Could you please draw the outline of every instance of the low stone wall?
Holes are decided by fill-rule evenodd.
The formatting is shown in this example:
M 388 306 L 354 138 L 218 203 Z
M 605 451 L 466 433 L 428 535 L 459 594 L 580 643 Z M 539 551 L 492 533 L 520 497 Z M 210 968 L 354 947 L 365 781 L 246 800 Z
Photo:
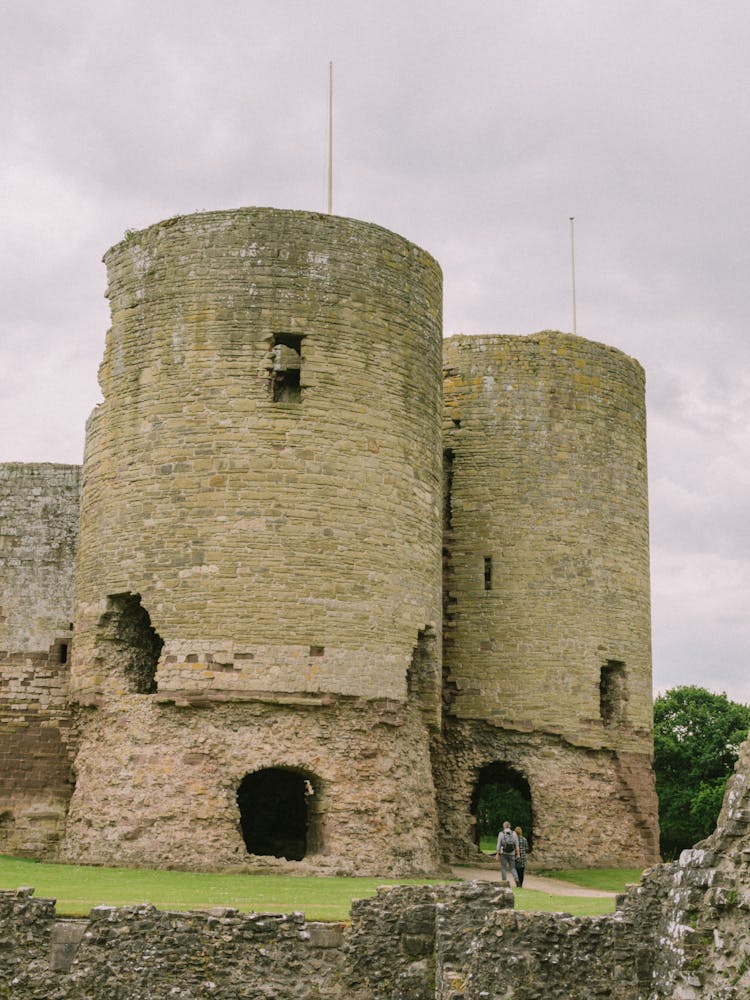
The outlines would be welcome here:
M 489 883 L 382 888 L 375 898 L 353 903 L 351 926 L 307 922 L 302 915 L 243 914 L 224 908 L 202 913 L 164 913 L 150 906 L 95 907 L 86 921 L 58 921 L 53 901 L 32 898 L 31 889 L 0 893 L 0 994 L 22 1000 L 195 1000 L 209 996 L 215 1000 L 269 1000 L 327 998 L 331 1000 L 373 1000 L 386 997 L 413 1000 L 453 995 L 451 982 L 461 978 L 460 966 L 475 930 L 492 911 L 513 905 L 511 891 Z
M 209 913 L 168 913 L 146 906 L 94 908 L 87 922 L 72 921 L 72 933 L 64 933 L 68 922 L 56 921 L 52 901 L 31 899 L 26 891 L 0 894 L 0 920 L 6 947 L 0 950 L 0 995 L 38 1000 L 78 1000 L 100 998 L 111 1000 L 153 1000 L 164 997 L 186 1000 L 197 998 L 277 998 L 342 997 L 341 974 L 344 961 L 342 928 L 338 925 L 308 924 L 301 914 L 277 915 L 241 914 L 231 909 L 218 909 Z

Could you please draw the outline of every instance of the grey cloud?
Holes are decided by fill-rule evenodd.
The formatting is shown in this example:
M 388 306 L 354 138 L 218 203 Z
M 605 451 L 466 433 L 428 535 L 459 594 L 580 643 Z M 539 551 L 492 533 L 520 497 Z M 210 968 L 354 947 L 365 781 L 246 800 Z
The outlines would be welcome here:
M 643 362 L 648 380 L 656 683 L 679 676 L 705 681 L 707 671 L 744 698 L 748 549 L 744 517 L 748 501 L 750 343 L 746 334 L 746 276 L 750 270 L 746 178 L 750 170 L 750 135 L 746 129 L 750 11 L 738 0 L 718 5 L 636 1 L 630 4 L 418 1 L 368 5 L 282 0 L 266 5 L 231 0 L 210 8 L 196 1 L 113 4 L 43 2 L 3 7 L 0 15 L 0 272 L 3 310 L 0 319 L 0 458 L 80 461 L 84 419 L 98 397 L 96 374 L 108 322 L 102 253 L 126 231 L 178 213 L 251 203 L 320 210 L 324 207 L 327 62 L 335 60 L 335 211 L 393 228 L 431 251 L 444 268 L 446 332 L 528 332 L 547 327 L 572 328 L 568 215 L 575 215 L 579 334 L 615 345 Z

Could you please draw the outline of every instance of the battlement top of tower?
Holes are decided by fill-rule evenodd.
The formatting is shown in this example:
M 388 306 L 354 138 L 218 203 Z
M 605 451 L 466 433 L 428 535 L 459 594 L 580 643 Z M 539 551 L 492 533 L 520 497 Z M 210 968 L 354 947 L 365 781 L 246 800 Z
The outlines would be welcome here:
M 399 234 L 375 223 L 343 216 L 311 211 L 257 206 L 248 206 L 234 209 L 202 211 L 170 217 L 138 230 L 127 229 L 122 240 L 112 246 L 103 256 L 105 264 L 112 254 L 121 252 L 129 244 L 138 244 L 144 241 L 150 242 L 168 234 L 170 230 L 192 232 L 229 230 L 234 226 L 257 227 L 261 229 L 277 226 L 282 229 L 327 233 L 353 241 L 367 232 L 371 241 L 380 240 L 385 243 L 401 243 L 410 248 L 412 252 L 424 257 L 443 275 L 439 263 L 428 251 Z
M 601 354 L 609 354 L 620 363 L 635 366 L 641 378 L 645 377 L 644 369 L 638 360 L 620 349 L 600 341 L 593 340 L 569 332 L 547 329 L 529 334 L 501 334 L 497 333 L 459 334 L 444 338 L 444 362 L 449 367 L 451 357 L 455 352 L 468 351 L 483 353 L 493 349 L 500 351 L 526 350 L 535 347 L 547 354 L 562 356 L 579 354 L 583 351 L 595 351 Z

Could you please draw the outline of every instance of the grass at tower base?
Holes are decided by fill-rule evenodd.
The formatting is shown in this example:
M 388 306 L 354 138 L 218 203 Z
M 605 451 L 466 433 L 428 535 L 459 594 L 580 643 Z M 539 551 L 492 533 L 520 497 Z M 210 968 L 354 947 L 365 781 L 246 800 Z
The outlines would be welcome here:
M 144 869 L 127 869 L 43 863 L 0 855 L 0 889 L 34 888 L 36 897 L 56 899 L 58 917 L 83 917 L 97 905 L 123 906 L 149 903 L 161 910 L 187 911 L 229 906 L 245 912 L 291 913 L 300 910 L 308 920 L 339 922 L 348 920 L 352 900 L 376 895 L 377 887 L 386 884 L 435 884 L 443 880 L 397 880 L 374 878 L 205 873 Z M 543 912 L 564 912 L 576 916 L 590 916 L 614 911 L 614 899 L 554 895 L 544 892 L 522 889 L 514 892 L 516 909 Z

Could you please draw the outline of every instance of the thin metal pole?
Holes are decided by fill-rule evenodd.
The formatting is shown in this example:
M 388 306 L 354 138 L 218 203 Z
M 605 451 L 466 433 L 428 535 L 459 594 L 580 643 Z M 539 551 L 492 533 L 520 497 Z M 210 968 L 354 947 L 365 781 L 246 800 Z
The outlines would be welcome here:
M 333 145 L 333 66 L 332 61 L 329 64 L 329 98 L 328 131 L 328 214 L 332 214 L 333 166 L 332 168 Z
M 576 286 L 575 263 L 574 225 L 574 217 L 570 217 L 571 258 L 572 284 L 572 299 L 573 321 L 573 333 L 575 336 L 577 327 L 576 318 Z

